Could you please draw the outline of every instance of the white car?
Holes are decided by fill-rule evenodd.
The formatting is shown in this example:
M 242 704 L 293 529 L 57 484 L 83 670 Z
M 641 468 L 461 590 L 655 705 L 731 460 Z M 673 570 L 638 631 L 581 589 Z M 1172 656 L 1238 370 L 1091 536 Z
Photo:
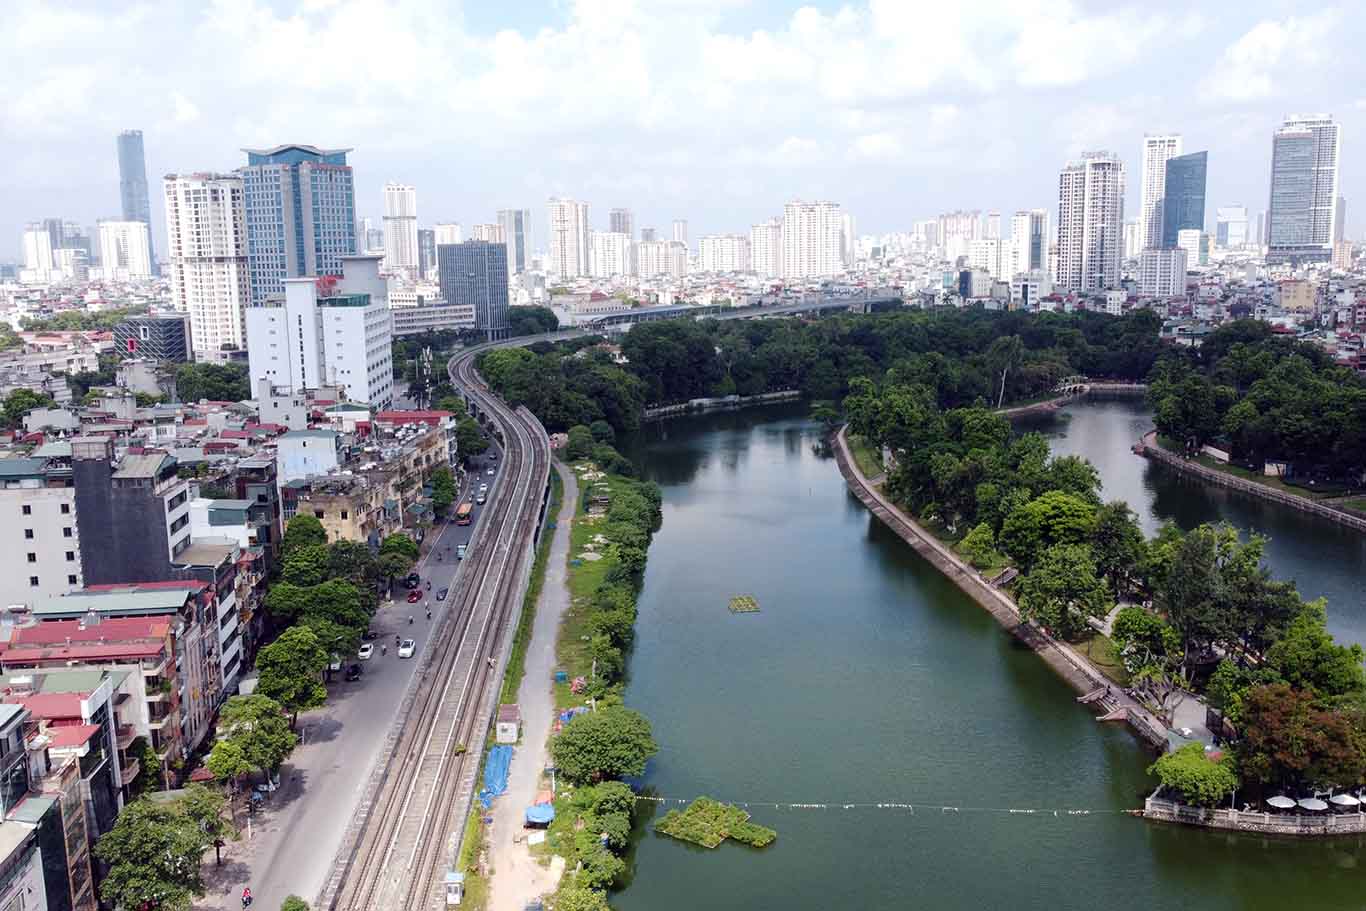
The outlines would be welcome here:
M 412 658 L 415 653 L 415 640 L 411 639 L 403 639 L 399 647 L 398 652 L 398 658 Z
M 366 642 L 361 645 L 358 651 L 358 658 L 361 660 L 369 660 L 372 656 L 374 647 L 372 643 Z
M 486 472 L 486 476 L 495 476 L 495 468 L 489 468 Z

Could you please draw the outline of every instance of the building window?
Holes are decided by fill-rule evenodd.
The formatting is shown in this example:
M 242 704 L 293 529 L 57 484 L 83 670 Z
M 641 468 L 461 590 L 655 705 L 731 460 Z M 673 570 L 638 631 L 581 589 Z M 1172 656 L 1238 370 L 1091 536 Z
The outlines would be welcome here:
M 27 555 L 27 563 L 36 563 L 37 561 L 36 553 L 30 551 Z
M 73 531 L 71 527 L 63 527 L 63 537 L 67 538 L 71 538 L 73 535 Z M 31 537 L 31 535 L 28 536 Z
M 314 510 L 314 514 L 315 518 L 320 519 L 324 518 L 324 510 Z
M 60 510 L 61 514 L 70 514 L 70 504 L 66 503 L 62 503 L 60 506 Z
M 349 515 L 347 510 L 341 510 L 341 518 L 344 520 L 348 519 Z
M 27 516 L 32 514 L 32 509 L 31 505 L 25 504 L 22 507 L 22 514 Z
M 29 576 L 29 583 L 31 587 L 38 587 L 40 583 L 39 582 L 39 577 L 35 576 Z
M 34 539 L 34 529 L 24 529 L 24 535 L 25 539 L 30 540 Z
M 67 581 L 69 585 L 74 585 L 78 584 L 77 575 L 67 575 Z
M 65 554 L 65 559 L 69 562 L 73 562 L 76 558 L 75 552 L 71 551 L 67 551 Z

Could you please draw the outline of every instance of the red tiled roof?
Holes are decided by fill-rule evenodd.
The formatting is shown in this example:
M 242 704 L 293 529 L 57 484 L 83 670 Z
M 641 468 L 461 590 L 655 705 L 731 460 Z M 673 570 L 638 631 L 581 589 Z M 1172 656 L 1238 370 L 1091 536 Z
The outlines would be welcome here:
M 49 747 L 58 749 L 79 747 L 89 741 L 100 729 L 97 725 L 84 724 L 49 727 L 45 733 L 50 737 Z
M 33 717 L 41 719 L 81 718 L 81 707 L 82 693 L 37 693 L 24 696 L 6 694 L 3 698 L 4 703 L 20 705 L 29 710 Z
M 165 645 L 155 642 L 126 642 L 102 644 L 33 646 L 11 647 L 0 653 L 0 661 L 7 666 L 75 661 L 106 662 L 136 661 L 146 658 L 155 658 L 164 651 Z
M 101 623 L 85 627 L 77 619 L 45 621 L 31 626 L 14 628 L 12 639 L 7 643 L 0 643 L 0 649 L 27 646 L 73 643 L 108 643 L 150 639 L 164 640 L 170 628 L 170 621 L 164 617 L 128 617 L 104 619 Z
M 438 423 L 445 418 L 453 416 L 451 412 L 443 410 L 402 410 L 400 411 L 383 411 L 375 415 L 374 422 L 379 423 L 392 423 L 397 424 L 417 422 Z
M 186 589 L 198 592 L 203 591 L 208 588 L 208 583 L 198 580 L 177 580 L 129 583 L 112 583 L 92 585 L 86 587 L 83 592 L 98 592 L 121 591 L 133 592 L 160 589 Z
M 254 437 L 256 433 L 252 430 L 242 429 L 225 429 L 219 433 L 219 438 L 225 440 L 250 439 Z

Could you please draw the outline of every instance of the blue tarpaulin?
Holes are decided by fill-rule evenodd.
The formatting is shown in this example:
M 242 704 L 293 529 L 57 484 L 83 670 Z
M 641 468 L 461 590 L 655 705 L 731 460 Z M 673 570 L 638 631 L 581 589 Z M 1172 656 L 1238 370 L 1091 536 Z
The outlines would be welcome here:
M 491 748 L 486 762 L 484 776 L 485 786 L 477 795 L 484 809 L 490 808 L 493 798 L 507 792 L 508 772 L 513 750 L 510 745 L 498 745 Z
M 555 819 L 555 813 L 553 805 L 549 804 L 536 804 L 527 809 L 525 815 L 526 823 L 534 825 L 547 825 Z

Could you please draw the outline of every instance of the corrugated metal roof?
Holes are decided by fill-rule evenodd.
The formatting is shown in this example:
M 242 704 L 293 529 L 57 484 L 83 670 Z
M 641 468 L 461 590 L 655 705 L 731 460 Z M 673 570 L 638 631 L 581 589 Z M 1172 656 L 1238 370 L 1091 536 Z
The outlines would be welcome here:
M 90 611 L 94 611 L 100 614 L 159 614 L 179 611 L 192 594 L 192 590 L 185 588 L 166 588 L 135 591 L 116 591 L 85 593 L 74 593 L 36 603 L 32 612 L 39 617 L 62 617 L 77 618 Z

